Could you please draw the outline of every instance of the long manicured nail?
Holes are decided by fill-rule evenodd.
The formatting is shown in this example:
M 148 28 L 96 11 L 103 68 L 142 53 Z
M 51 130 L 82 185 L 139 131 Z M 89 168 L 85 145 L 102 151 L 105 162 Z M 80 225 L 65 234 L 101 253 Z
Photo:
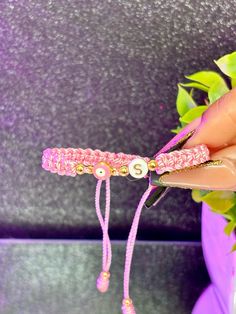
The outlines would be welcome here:
M 198 166 L 177 171 L 174 171 L 167 174 L 163 174 L 159 179 L 160 185 L 174 187 L 193 189 L 219 190 L 223 190 L 232 189 L 236 184 L 236 170 L 235 166 L 233 162 L 227 159 L 220 161 L 212 161 L 202 164 Z

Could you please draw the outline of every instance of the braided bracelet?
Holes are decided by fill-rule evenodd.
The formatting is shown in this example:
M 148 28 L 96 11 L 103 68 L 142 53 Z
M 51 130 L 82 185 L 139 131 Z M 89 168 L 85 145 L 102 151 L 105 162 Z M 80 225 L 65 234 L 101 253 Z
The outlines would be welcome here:
M 110 176 L 126 176 L 130 175 L 135 178 L 143 178 L 147 177 L 148 171 L 155 171 L 159 174 L 163 173 L 195 166 L 202 164 L 210 159 L 209 151 L 206 145 L 203 144 L 190 149 L 173 150 L 172 152 L 159 154 L 152 158 L 120 153 L 103 152 L 99 150 L 86 149 L 62 148 L 51 148 L 44 150 L 42 160 L 42 166 L 45 170 L 62 175 L 74 176 L 85 174 L 93 174 L 98 179 L 96 188 L 95 201 L 96 213 L 102 229 L 103 235 L 103 247 L 102 270 L 97 279 L 97 288 L 100 292 L 104 293 L 108 290 L 110 277 L 110 269 L 112 256 L 111 243 L 108 231 L 108 225 L 110 214 Z M 135 309 L 132 301 L 129 295 L 130 270 L 134 247 L 139 221 L 142 209 L 153 187 L 149 181 L 149 186 L 143 195 L 136 210 L 128 238 L 126 252 L 126 259 L 124 273 L 124 293 L 122 305 L 122 310 L 123 314 L 136 314 Z M 106 202 L 104 215 L 102 215 L 100 204 L 101 185 L 104 180 L 106 184 Z
M 43 151 L 42 166 L 45 170 L 62 175 L 73 176 L 85 174 L 93 174 L 98 180 L 105 180 L 112 176 L 126 176 L 130 175 L 135 178 L 143 178 L 147 176 L 148 171 L 155 171 L 159 174 L 166 172 L 183 169 L 184 168 L 194 166 L 210 160 L 209 151 L 206 145 L 202 144 L 192 148 L 179 150 L 168 153 L 164 153 L 160 154 L 154 158 L 142 157 L 135 155 L 120 153 L 103 152 L 99 150 L 93 150 L 89 148 L 85 149 L 65 148 L 49 148 Z

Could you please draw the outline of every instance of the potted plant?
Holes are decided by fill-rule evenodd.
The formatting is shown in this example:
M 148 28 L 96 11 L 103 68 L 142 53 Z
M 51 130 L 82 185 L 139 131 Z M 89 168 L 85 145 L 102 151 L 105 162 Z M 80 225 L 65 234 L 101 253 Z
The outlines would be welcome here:
M 197 202 L 202 202 L 202 245 L 204 257 L 210 278 L 212 283 L 203 293 L 195 305 L 193 310 L 193 314 L 207 314 L 211 313 L 218 314 L 231 314 L 236 313 L 236 276 L 235 272 L 236 264 L 236 256 L 234 251 L 236 250 L 235 240 L 236 216 L 236 193 L 232 191 L 216 191 L 192 190 L 192 199 Z M 211 71 L 202 71 L 186 76 L 188 82 L 178 84 L 178 92 L 176 102 L 177 111 L 179 115 L 179 125 L 171 131 L 177 134 L 187 125 L 197 118 L 201 116 L 208 107 L 232 88 L 236 86 L 236 51 L 222 57 L 214 62 L 222 73 Z

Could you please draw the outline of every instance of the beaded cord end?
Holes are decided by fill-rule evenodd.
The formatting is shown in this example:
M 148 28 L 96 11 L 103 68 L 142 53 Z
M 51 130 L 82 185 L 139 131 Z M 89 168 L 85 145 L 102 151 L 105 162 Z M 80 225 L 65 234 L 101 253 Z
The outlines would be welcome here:
M 132 301 L 129 296 L 129 291 L 130 273 L 133 254 L 136 237 L 140 218 L 143 206 L 152 188 L 150 185 L 144 193 L 140 200 L 134 216 L 129 235 L 126 247 L 125 265 L 124 272 L 124 296 L 121 309 L 122 309 L 123 314 L 136 314 Z
M 123 299 L 122 306 L 122 313 L 125 314 L 136 314 L 134 306 L 132 300 L 128 298 L 129 299 Z
M 100 205 L 100 196 L 102 181 L 104 180 L 98 180 L 96 190 L 95 199 L 95 203 L 96 211 L 103 233 L 103 247 L 102 270 L 97 279 L 97 288 L 101 293 L 105 293 L 108 290 L 109 286 L 110 273 L 109 271 L 111 264 L 112 256 L 111 243 L 108 232 L 108 225 L 110 213 L 110 178 L 106 179 L 106 200 L 105 217 L 103 217 L 101 212 Z
M 102 271 L 98 277 L 97 280 L 97 289 L 102 293 L 108 292 L 107 291 L 109 287 L 109 285 L 110 273 L 105 271 Z

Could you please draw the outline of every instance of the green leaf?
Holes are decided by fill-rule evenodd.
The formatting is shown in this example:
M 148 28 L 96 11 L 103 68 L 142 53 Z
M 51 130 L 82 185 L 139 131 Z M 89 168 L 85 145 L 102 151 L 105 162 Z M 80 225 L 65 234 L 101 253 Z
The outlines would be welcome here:
M 195 88 L 203 91 L 208 92 L 209 89 L 210 88 L 202 84 L 195 82 L 191 82 L 189 83 L 180 83 L 180 85 L 186 87 Z
M 232 247 L 230 253 L 235 252 L 236 250 L 236 242 Z
M 221 77 L 221 75 L 216 72 L 212 71 L 200 71 L 188 76 L 184 76 L 188 79 L 199 83 L 208 87 L 210 87 L 216 83 L 217 81 L 221 82 L 225 80 Z
M 198 203 L 201 202 L 202 202 L 204 196 L 205 196 L 210 193 L 212 192 L 208 190 L 192 190 L 192 197 L 194 201 Z
M 192 194 L 191 192 L 192 197 L 195 202 L 200 203 L 202 201 L 202 197 L 199 190 L 192 190 Z
M 224 81 L 218 81 L 210 87 L 208 94 L 208 99 L 209 97 L 210 104 L 214 103 L 214 102 L 229 91 L 229 89 Z
M 192 108 L 196 107 L 197 106 L 195 102 L 189 93 L 182 87 L 178 84 L 178 93 L 176 103 L 177 110 L 180 116 L 182 116 L 186 113 Z
M 180 121 L 181 123 L 181 127 L 183 128 L 189 123 L 183 122 L 185 121 Z
M 193 98 L 194 90 L 194 88 L 191 88 L 189 93 L 192 98 Z
M 223 216 L 230 221 L 236 221 L 236 204 L 233 205 L 235 206 L 233 206 L 225 213 L 223 213 Z
M 236 222 L 235 221 L 231 221 L 225 226 L 224 230 L 225 234 L 229 236 L 233 231 L 236 225 Z
M 171 129 L 171 132 L 175 134 L 178 134 L 183 128 L 179 126 L 175 129 Z
M 212 192 L 213 191 L 207 190 L 199 190 L 201 196 L 203 197 Z
M 228 191 L 213 191 L 202 197 L 202 200 L 210 206 L 212 210 L 220 214 L 225 213 L 234 206 L 235 202 L 235 196 L 234 192 Z
M 236 51 L 222 57 L 217 60 L 214 60 L 214 61 L 218 67 L 219 67 L 222 72 L 232 78 L 236 78 Z
M 171 129 L 171 132 L 175 134 L 178 134 L 180 132 L 176 129 Z
M 191 109 L 183 116 L 179 118 L 181 119 L 179 119 L 181 123 L 182 123 L 182 122 L 187 124 L 191 122 L 195 119 L 199 117 L 203 114 L 203 112 L 207 110 L 208 107 L 206 106 L 198 106 L 196 107 Z
M 236 86 L 236 78 L 231 78 L 231 86 L 232 88 Z

